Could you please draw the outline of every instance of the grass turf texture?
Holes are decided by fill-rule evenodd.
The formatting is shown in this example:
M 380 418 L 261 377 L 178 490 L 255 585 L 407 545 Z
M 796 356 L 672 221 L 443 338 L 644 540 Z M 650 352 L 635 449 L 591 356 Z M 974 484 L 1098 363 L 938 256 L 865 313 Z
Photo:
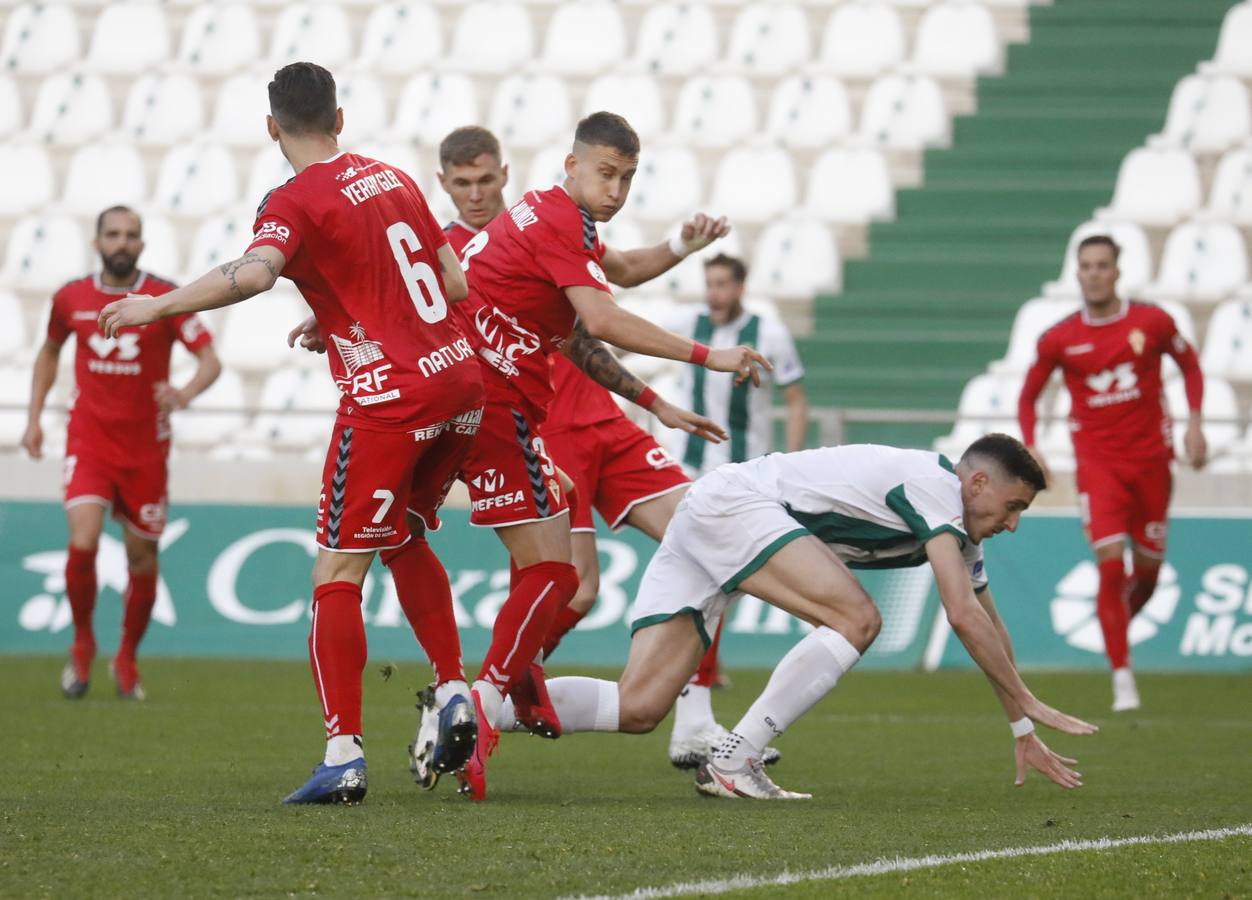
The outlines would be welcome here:
M 417 722 L 412 697 L 427 669 L 405 663 L 385 681 L 375 661 L 367 670 L 365 702 L 370 791 L 362 808 L 281 808 L 279 799 L 302 782 L 320 755 L 320 716 L 306 666 L 294 663 L 148 660 L 142 665 L 151 700 L 141 705 L 117 700 L 100 660 L 87 698 L 76 703 L 59 697 L 59 659 L 0 657 L 6 772 L 0 787 L 0 896 L 239 896 L 274 895 L 543 896 L 606 893 L 742 874 L 763 876 L 899 857 L 1051 844 L 1060 840 L 1162 834 L 1251 822 L 1252 676 L 1142 676 L 1143 714 L 1113 718 L 1106 675 L 1034 675 L 1029 682 L 1045 700 L 1103 725 L 1095 738 L 1047 737 L 1055 748 L 1079 757 L 1086 787 L 1066 794 L 1035 774 L 1023 789 L 1012 787 L 1012 740 L 989 688 L 977 673 L 854 673 L 779 743 L 786 757 L 773 771 L 781 785 L 815 793 L 809 803 L 765 804 L 702 799 L 665 758 L 669 723 L 650 736 L 578 735 L 552 742 L 507 734 L 489 770 L 489 802 L 477 806 L 455 795 L 450 777 L 431 795 L 411 784 L 403 751 Z M 1241 896 L 1252 890 L 1252 838 L 1209 843 L 1142 847 L 970 864 L 785 888 L 789 896 L 827 896 L 836 891 L 881 896 Z M 765 672 L 735 672 L 733 689 L 714 693 L 719 718 L 730 726 L 764 683 Z M 757 889 L 752 895 L 781 896 L 783 889 Z

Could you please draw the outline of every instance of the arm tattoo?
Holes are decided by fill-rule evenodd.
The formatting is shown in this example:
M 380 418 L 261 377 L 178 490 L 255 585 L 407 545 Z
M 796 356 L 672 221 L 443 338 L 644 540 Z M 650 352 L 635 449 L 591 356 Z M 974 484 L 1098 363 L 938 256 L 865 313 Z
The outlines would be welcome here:
M 250 264 L 259 262 L 266 267 L 275 282 L 278 277 L 278 273 L 272 263 L 267 259 L 252 250 L 243 256 L 233 261 L 224 264 L 219 267 L 220 272 L 229 279 L 232 295 L 235 300 L 242 300 L 252 295 L 239 286 L 237 279 L 237 274 L 239 270 Z
M 588 334 L 583 323 L 577 322 L 570 338 L 563 349 L 568 358 L 595 382 L 628 400 L 634 401 L 647 385 L 623 366 L 604 343 Z

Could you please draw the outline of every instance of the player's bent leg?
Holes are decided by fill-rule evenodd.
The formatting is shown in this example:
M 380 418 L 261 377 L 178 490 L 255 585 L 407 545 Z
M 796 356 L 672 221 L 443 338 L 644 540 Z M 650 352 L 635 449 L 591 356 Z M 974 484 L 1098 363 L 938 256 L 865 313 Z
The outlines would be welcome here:
M 136 660 L 138 647 L 147 629 L 156 600 L 159 576 L 158 563 L 158 541 L 149 536 L 139 534 L 131 529 L 125 529 L 125 547 L 128 565 L 128 581 L 124 599 L 124 611 L 121 638 L 117 653 L 111 664 L 111 670 L 120 698 L 142 700 L 146 697 Z
M 574 596 L 568 604 L 557 612 L 543 646 L 543 658 L 549 659 L 568 632 L 574 629 L 595 604 L 600 584 L 600 571 L 597 546 L 594 532 L 573 532 L 571 536 L 572 560 L 578 576 L 579 584 Z
M 1113 700 L 1113 712 L 1138 709 L 1140 704 L 1137 688 L 1130 662 L 1128 631 L 1131 616 L 1127 593 L 1128 588 L 1124 562 L 1125 542 L 1119 539 L 1096 543 L 1094 548 L 1099 575 L 1099 581 L 1096 601 L 1097 613 L 1112 674 Z
M 97 593 L 96 559 L 99 539 L 103 529 L 105 507 L 99 502 L 86 500 L 78 503 L 72 502 L 66 509 L 69 538 L 65 571 L 66 593 L 73 617 L 74 635 L 67 662 L 61 674 L 61 688 L 65 697 L 72 699 L 82 698 L 88 690 L 91 667 L 96 651 L 93 627 L 93 616 Z
M 625 523 L 636 528 L 656 541 L 660 542 L 680 502 L 687 492 L 688 486 L 683 486 L 641 503 L 632 508 L 626 518 Z
M 1159 557 L 1145 553 L 1141 548 L 1136 547 L 1132 554 L 1132 574 L 1126 585 L 1125 591 L 1129 613 L 1132 618 L 1150 601 L 1156 589 L 1163 560 Z

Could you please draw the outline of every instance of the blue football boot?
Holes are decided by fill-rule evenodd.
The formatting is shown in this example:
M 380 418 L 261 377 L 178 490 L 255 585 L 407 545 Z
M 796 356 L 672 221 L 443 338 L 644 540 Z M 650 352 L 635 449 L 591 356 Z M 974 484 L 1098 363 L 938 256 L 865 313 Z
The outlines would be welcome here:
M 363 756 L 337 766 L 328 766 L 322 763 L 315 768 L 311 777 L 302 787 L 284 798 L 283 804 L 334 804 L 357 805 L 364 799 L 367 789 L 366 764 Z

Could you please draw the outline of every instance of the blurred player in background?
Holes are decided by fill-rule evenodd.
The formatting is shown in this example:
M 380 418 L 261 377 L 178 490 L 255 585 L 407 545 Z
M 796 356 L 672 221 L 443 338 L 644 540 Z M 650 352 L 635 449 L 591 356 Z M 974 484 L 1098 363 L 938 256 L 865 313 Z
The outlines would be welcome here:
M 1167 353 L 1182 370 L 1190 414 L 1183 441 L 1187 459 L 1197 470 L 1206 463 L 1207 447 L 1201 424 L 1203 378 L 1194 349 L 1179 332 L 1171 316 L 1157 306 L 1120 299 L 1116 293 L 1119 247 L 1107 236 L 1091 236 L 1078 244 L 1078 273 L 1085 307 L 1046 331 L 1038 341 L 1037 358 L 1026 377 L 1019 400 L 1019 421 L 1024 441 L 1047 474 L 1045 459 L 1036 446 L 1036 403 L 1052 372 L 1059 367 L 1072 400 L 1070 426 L 1077 466 L 1077 482 L 1085 531 L 1097 560 L 1099 572 L 1097 611 L 1112 672 L 1115 711 L 1139 709 L 1140 700 L 1130 664 L 1128 636 L 1129 621 L 1152 597 L 1166 549 L 1167 514 L 1172 485 L 1172 421 L 1162 388 L 1161 363 Z M 1127 575 L 1124 559 L 1127 541 L 1133 548 L 1132 572 Z
M 328 361 L 342 398 L 325 466 L 316 527 L 319 550 L 314 569 L 310 660 L 326 728 L 326 754 L 308 782 L 285 799 L 286 803 L 358 802 L 368 788 L 362 737 L 361 682 L 367 651 L 361 608 L 361 586 L 376 551 L 392 572 L 400 603 L 411 624 L 452 610 L 448 576 L 419 531 L 415 538 L 409 524 L 416 517 L 422 527 L 438 528 L 437 511 L 463 460 L 481 419 L 482 385 L 478 364 L 464 336 L 449 315 L 449 306 L 466 296 L 465 280 L 454 254 L 411 177 L 383 162 L 338 150 L 343 121 L 332 74 L 312 63 L 294 63 L 279 70 L 270 84 L 267 129 L 297 174 L 266 196 L 258 211 L 253 241 L 244 255 L 161 299 L 130 298 L 106 307 L 99 321 L 105 332 L 189 311 L 224 306 L 269 290 L 283 274 L 301 290 L 331 348 Z M 468 749 L 476 733 L 466 707 L 464 745 Z
M 158 588 L 158 544 L 167 519 L 167 462 L 171 438 L 170 412 L 181 409 L 213 383 L 222 370 L 208 332 L 194 315 L 180 315 L 155 327 L 133 327 L 106 338 L 97 331 L 96 320 L 105 304 L 131 293 L 166 294 L 176 285 L 136 268 L 144 247 L 141 217 L 128 207 L 116 206 L 99 213 L 94 249 L 101 255 L 101 272 L 66 284 L 53 297 L 46 339 L 35 359 L 28 424 L 21 443 L 32 458 L 41 459 L 43 439 L 40 418 L 49 392 L 55 382 L 60 351 L 67 338 L 75 336 L 75 392 L 68 424 L 64 481 L 69 540 L 66 568 L 66 593 L 73 615 L 74 639 L 60 682 L 66 698 L 80 698 L 87 692 L 96 646 L 92 622 L 97 595 L 96 556 L 107 507 L 123 523 L 128 572 L 121 640 L 110 667 L 120 696 L 140 700 L 145 694 L 136 663 L 136 652 L 150 620 Z M 169 384 L 170 357 L 175 342 L 181 342 L 197 359 L 197 370 L 181 389 Z

